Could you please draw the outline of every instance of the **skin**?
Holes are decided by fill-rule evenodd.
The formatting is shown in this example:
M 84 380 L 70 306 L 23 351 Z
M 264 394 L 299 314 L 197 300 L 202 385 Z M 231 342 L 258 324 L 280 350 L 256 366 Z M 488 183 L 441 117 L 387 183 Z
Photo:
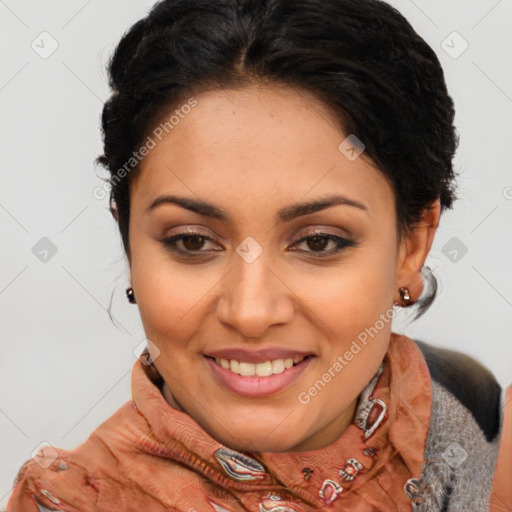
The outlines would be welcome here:
M 351 162 L 337 148 L 346 137 L 324 105 L 306 93 L 286 86 L 254 86 L 241 89 L 212 91 L 196 96 L 197 104 L 144 158 L 131 188 L 130 247 L 129 262 L 133 286 L 146 336 L 161 352 L 151 354 L 165 381 L 164 397 L 171 406 L 190 415 L 209 434 L 227 446 L 240 451 L 272 452 L 317 450 L 334 443 L 352 421 L 359 394 L 377 370 L 387 350 L 391 331 L 391 321 L 307 404 L 300 403 L 297 396 L 315 383 L 349 347 L 361 332 L 401 300 L 397 288 L 407 287 L 414 302 L 424 288 L 421 268 L 429 252 L 440 218 L 440 202 L 434 201 L 418 227 L 399 240 L 393 190 L 384 175 L 364 155 Z M 312 363 L 291 386 L 271 396 L 247 398 L 230 391 L 218 382 L 203 356 L 205 352 L 233 346 L 253 348 L 284 347 L 316 354 Z M 276 223 L 276 212 L 285 206 L 326 196 L 338 192 L 363 203 L 367 210 L 339 204 L 286 222 Z M 164 193 L 205 200 L 224 209 L 232 219 L 228 222 L 210 218 L 172 204 L 164 204 L 147 213 L 151 201 Z M 176 248 L 200 252 L 196 259 L 175 254 L 158 239 L 187 231 L 187 226 L 195 228 L 213 241 L 178 240 Z M 264 252 L 249 264 L 235 250 L 247 236 L 254 237 Z M 357 242 L 323 258 L 337 246 L 327 238 L 299 242 L 300 238 L 314 235 L 316 229 Z

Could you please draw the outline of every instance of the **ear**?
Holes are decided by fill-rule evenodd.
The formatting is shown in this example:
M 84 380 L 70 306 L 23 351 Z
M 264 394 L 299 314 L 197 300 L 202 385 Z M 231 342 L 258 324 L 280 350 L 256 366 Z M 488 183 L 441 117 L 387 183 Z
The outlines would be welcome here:
M 118 225 L 119 228 L 119 215 L 117 206 L 115 201 L 111 196 L 109 207 L 110 212 L 115 221 Z M 131 271 L 131 256 L 129 252 L 125 253 L 127 254 L 128 265 Z
M 112 196 L 110 197 L 109 208 L 110 212 L 112 215 L 115 221 L 119 224 L 119 219 L 117 205 L 115 201 Z
M 411 301 L 415 302 L 419 297 L 423 291 L 424 283 L 421 270 L 430 251 L 439 222 L 441 213 L 441 208 L 440 199 L 438 198 L 425 208 L 421 220 L 403 239 L 400 244 L 397 263 L 396 281 L 394 302 L 400 304 L 402 300 L 398 291 L 400 287 L 408 288 Z

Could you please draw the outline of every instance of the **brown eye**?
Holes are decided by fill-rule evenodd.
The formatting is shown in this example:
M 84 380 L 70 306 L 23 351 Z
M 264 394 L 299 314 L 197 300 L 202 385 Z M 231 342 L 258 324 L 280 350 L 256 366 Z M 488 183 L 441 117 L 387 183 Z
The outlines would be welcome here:
M 327 245 L 328 241 L 327 237 L 319 236 L 315 236 L 307 239 L 307 241 L 308 247 L 314 251 L 322 250 L 325 249 L 326 245 Z
M 176 234 L 176 235 L 158 240 L 164 247 L 166 249 L 177 254 L 191 257 L 205 255 L 212 252 L 211 250 L 206 250 L 204 249 L 208 242 L 214 245 L 214 240 L 207 236 L 201 233 L 187 232 L 189 233 Z M 219 249 L 213 249 L 213 251 L 217 251 Z
M 201 249 L 206 241 L 206 237 L 195 235 L 186 236 L 182 237 L 182 242 L 184 247 L 188 250 L 193 251 L 197 251 Z
M 305 243 L 308 249 L 304 251 L 299 251 L 311 254 L 317 257 L 331 256 L 346 248 L 358 245 L 357 243 L 351 240 L 338 236 L 332 234 L 315 232 L 315 234 L 311 236 L 307 236 L 299 240 L 295 245 L 299 245 Z M 325 250 L 331 242 L 335 246 L 329 250 Z

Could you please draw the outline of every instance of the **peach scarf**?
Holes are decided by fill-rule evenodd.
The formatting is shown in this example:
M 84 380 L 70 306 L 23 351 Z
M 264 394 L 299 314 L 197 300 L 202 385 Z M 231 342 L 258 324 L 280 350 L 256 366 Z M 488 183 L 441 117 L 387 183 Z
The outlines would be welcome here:
M 418 347 L 407 337 L 392 333 L 380 374 L 373 379 L 374 388 L 365 404 L 367 412 L 377 398 L 387 406 L 382 421 L 374 431 L 365 437 L 365 430 L 371 432 L 375 414 L 370 412 L 366 424 L 353 422 L 337 441 L 324 449 L 295 453 L 242 453 L 231 450 L 208 435 L 191 417 L 171 407 L 162 396 L 155 368 L 136 361 L 132 371 L 132 399 L 96 429 L 85 442 L 73 450 L 56 449 L 50 453 L 46 469 L 31 459 L 21 468 L 6 512 L 40 512 L 37 502 L 48 508 L 71 512 L 159 512 L 168 511 L 191 512 L 239 512 L 243 511 L 278 512 L 305 512 L 330 509 L 357 512 L 382 512 L 411 511 L 416 479 L 420 477 L 429 423 L 432 396 L 429 371 Z

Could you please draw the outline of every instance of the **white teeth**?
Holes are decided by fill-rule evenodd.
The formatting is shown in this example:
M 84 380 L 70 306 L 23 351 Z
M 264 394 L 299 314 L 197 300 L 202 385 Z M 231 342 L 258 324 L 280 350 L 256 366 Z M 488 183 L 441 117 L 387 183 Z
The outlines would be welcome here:
M 283 359 L 278 359 L 280 360 L 276 360 L 272 361 L 272 373 L 274 374 L 283 372 L 285 368 Z
M 297 357 L 285 359 L 280 359 L 258 363 L 243 362 L 232 359 L 215 358 L 216 363 L 226 369 L 243 376 L 251 376 L 266 377 L 283 372 L 304 359 L 304 357 L 297 356 Z
M 255 372 L 257 376 L 262 377 L 266 377 L 273 374 L 272 362 L 268 361 L 266 362 L 256 364 L 256 367 Z
M 239 374 L 243 376 L 254 376 L 255 374 L 255 364 L 253 363 L 241 362 L 239 364 Z

